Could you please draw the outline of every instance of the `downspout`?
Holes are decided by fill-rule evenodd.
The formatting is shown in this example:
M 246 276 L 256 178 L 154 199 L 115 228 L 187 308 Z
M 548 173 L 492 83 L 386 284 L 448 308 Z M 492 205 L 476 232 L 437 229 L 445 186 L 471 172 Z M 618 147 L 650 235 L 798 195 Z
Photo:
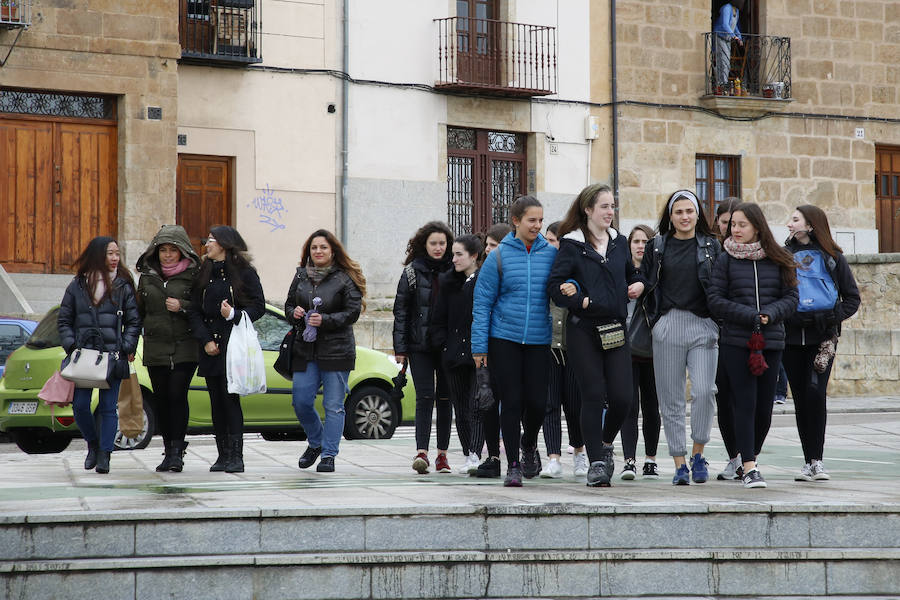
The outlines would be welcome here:
M 618 132 L 617 109 L 617 55 L 616 32 L 616 0 L 610 0 L 610 29 L 611 51 L 611 92 L 612 114 L 612 156 L 613 160 L 612 181 L 612 186 L 616 209 L 615 219 L 617 226 L 619 221 L 619 178 L 618 155 Z
M 348 246 L 348 226 L 347 222 L 348 206 L 347 190 L 348 168 L 348 128 L 349 120 L 348 111 L 349 101 L 348 97 L 349 87 L 348 77 L 349 71 L 349 0 L 343 0 L 343 15 L 342 84 L 341 125 L 341 180 L 340 203 L 340 238 L 343 245 Z

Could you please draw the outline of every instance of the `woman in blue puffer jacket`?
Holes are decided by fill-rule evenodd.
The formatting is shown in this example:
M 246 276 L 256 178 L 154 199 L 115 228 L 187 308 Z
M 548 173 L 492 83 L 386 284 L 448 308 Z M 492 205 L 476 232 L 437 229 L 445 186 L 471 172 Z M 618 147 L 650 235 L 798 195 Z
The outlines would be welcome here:
M 509 208 L 514 231 L 505 237 L 497 249 L 489 254 L 480 272 L 473 298 L 472 354 L 476 366 L 491 365 L 491 373 L 501 404 L 501 423 L 508 465 L 505 487 L 521 487 L 523 477 L 531 478 L 539 474 L 541 467 L 537 449 L 537 437 L 544 418 L 548 393 L 552 329 L 547 289 L 547 282 L 557 251 L 540 233 L 543 221 L 543 208 L 538 200 L 530 196 L 521 196 Z M 520 423 L 525 427 L 522 439 L 522 465 L 519 461 Z

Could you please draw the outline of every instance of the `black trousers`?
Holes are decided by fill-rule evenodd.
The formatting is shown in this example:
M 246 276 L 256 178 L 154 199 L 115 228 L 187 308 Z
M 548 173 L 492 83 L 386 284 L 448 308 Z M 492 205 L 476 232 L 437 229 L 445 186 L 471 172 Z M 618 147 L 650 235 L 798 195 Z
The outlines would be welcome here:
M 147 367 L 154 394 L 157 424 L 160 429 L 164 442 L 180 442 L 185 440 L 189 415 L 188 394 L 189 385 L 198 363 L 177 363 L 174 367 L 158 366 Z
M 827 387 L 833 365 L 833 359 L 824 373 L 817 373 L 813 367 L 813 361 L 818 352 L 818 345 L 803 346 L 789 345 L 784 349 L 783 362 L 790 386 L 794 404 L 796 422 L 805 460 L 808 464 L 812 460 L 822 460 L 823 456 L 827 416 L 826 397 Z
M 226 435 L 243 434 L 243 417 L 240 398 L 237 394 L 229 394 L 227 390 L 227 376 L 210 376 L 205 378 L 211 402 L 211 413 L 215 435 L 223 440 Z
M 417 449 L 429 449 L 433 410 L 437 399 L 437 450 L 448 450 L 452 421 L 452 407 L 448 399 L 445 374 L 441 362 L 440 350 L 431 352 L 410 352 L 409 363 L 416 392 L 415 433 Z
M 660 434 L 661 422 L 655 379 L 654 369 L 652 360 L 636 360 L 632 359 L 632 389 L 635 397 L 632 401 L 631 409 L 621 428 L 621 435 L 624 458 L 636 459 L 638 436 L 638 421 L 639 413 L 643 413 L 642 430 L 646 456 L 656 456 Z
M 631 371 L 631 355 L 629 343 L 612 350 L 601 350 L 595 341 L 592 333 L 575 326 L 567 326 L 567 347 L 569 360 L 578 382 L 582 400 L 581 419 L 581 430 L 585 440 L 588 457 L 591 462 L 599 460 L 604 442 L 610 443 L 614 441 L 631 409 L 633 399 L 632 388 L 632 378 L 627 376 Z M 603 415 L 604 407 L 608 405 L 605 421 Z
M 763 446 L 771 425 L 775 389 L 782 356 L 782 350 L 764 350 L 763 355 L 769 367 L 764 373 L 758 376 L 751 374 L 748 365 L 750 353 L 749 348 L 722 344 L 719 351 L 731 385 L 730 395 L 734 417 L 734 428 L 736 448 L 741 455 L 742 461 L 755 461 Z
M 567 351 L 553 348 L 551 352 L 548 401 L 543 426 L 543 433 L 547 454 L 561 454 L 562 436 L 561 419 L 564 412 L 568 429 L 569 445 L 578 448 L 584 445 L 580 423 L 581 401 L 579 389 L 573 371 L 567 363 Z
M 472 452 L 480 458 L 484 442 L 484 431 L 481 419 L 477 416 L 475 408 L 475 370 L 473 366 L 455 367 L 446 369 L 450 399 L 456 416 L 456 425 L 458 436 L 464 453 L 467 457 Z
M 544 420 L 548 393 L 550 352 L 549 345 L 526 345 L 496 338 L 489 338 L 488 366 L 497 384 L 495 392 L 499 392 L 500 411 L 500 421 L 508 464 L 518 462 L 520 453 L 520 438 L 526 448 L 533 449 L 537 444 L 537 437 Z
M 723 360 L 723 356 L 720 351 L 718 358 L 718 363 L 715 383 L 716 387 L 717 422 L 729 459 L 735 458 L 739 452 L 735 438 L 733 404 L 731 397 L 731 386 Z

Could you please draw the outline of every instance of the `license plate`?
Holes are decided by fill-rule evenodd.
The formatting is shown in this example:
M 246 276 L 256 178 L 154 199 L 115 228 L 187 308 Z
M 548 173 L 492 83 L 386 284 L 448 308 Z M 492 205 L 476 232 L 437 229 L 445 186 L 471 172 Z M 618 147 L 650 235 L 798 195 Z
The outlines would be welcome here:
M 35 414 L 38 406 L 38 402 L 10 402 L 8 408 L 8 414 Z

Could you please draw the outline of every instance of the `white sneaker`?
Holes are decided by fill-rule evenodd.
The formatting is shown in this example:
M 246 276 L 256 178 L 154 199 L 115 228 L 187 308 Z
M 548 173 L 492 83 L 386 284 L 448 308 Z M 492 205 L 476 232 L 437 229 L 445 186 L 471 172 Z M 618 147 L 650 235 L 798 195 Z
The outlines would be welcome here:
M 569 454 L 574 454 L 574 447 L 570 445 L 566 447 L 568 448 L 567 449 L 566 452 Z
M 588 472 L 589 467 L 586 452 L 576 452 L 573 454 L 574 472 L 575 477 L 586 477 Z
M 800 471 L 794 475 L 794 481 L 805 481 L 809 482 L 813 481 L 813 475 L 812 468 L 811 464 L 807 463 L 802 466 Z
M 474 453 L 470 453 L 466 458 L 465 462 L 462 466 L 458 468 L 458 473 L 467 475 L 474 471 L 478 468 L 479 464 L 478 458 Z
M 818 481 L 823 481 L 830 480 L 830 476 L 825 469 L 822 460 L 813 460 L 811 464 L 812 479 Z
M 540 475 L 541 478 L 561 478 L 563 474 L 563 470 L 559 458 L 550 458 L 545 467 L 541 470 Z

